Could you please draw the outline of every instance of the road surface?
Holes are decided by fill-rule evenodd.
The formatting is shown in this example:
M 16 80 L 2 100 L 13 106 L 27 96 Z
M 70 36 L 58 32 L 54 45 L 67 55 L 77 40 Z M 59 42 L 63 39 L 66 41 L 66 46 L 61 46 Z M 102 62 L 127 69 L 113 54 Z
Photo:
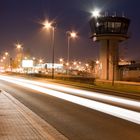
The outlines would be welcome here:
M 4 90 L 13 96 L 26 106 L 54 127 L 60 132 L 64 135 L 71 140 L 126 140 L 124 139 L 131 140 L 140 140 L 140 122 L 136 123 L 133 122 L 119 117 L 110 115 L 107 113 L 103 113 L 102 111 L 98 111 L 94 109 L 73 103 L 69 101 L 43 93 L 43 92 L 39 91 L 39 87 L 38 86 L 38 90 L 32 89 L 30 87 L 26 87 L 22 85 L 13 83 L 15 80 L 12 80 L 8 82 L 5 80 L 0 80 L 0 89 Z M 112 103 L 114 102 L 108 104 L 113 104 L 119 107 L 120 106 L 125 106 L 125 108 L 130 109 L 128 108 L 133 109 L 139 114 L 136 115 L 140 115 L 139 112 L 139 108 L 137 107 L 133 107 L 125 105 L 120 105 L 120 103 Z M 66 91 L 63 93 L 69 94 L 71 93 L 68 93 Z M 59 89 L 60 92 L 61 90 L 65 87 L 61 87 L 62 89 Z M 47 89 L 47 87 L 42 86 L 42 87 Z M 105 103 L 109 102 L 106 99 Z M 56 89 L 53 91 L 58 91 L 58 89 Z M 91 97 L 85 97 L 89 99 Z M 95 100 L 100 100 L 96 98 Z M 47 92 L 51 92 L 52 91 L 47 91 Z M 140 116 L 138 116 L 138 120 L 139 118 Z M 92 100 L 94 100 L 93 97 Z M 52 90 L 53 86 L 51 89 Z

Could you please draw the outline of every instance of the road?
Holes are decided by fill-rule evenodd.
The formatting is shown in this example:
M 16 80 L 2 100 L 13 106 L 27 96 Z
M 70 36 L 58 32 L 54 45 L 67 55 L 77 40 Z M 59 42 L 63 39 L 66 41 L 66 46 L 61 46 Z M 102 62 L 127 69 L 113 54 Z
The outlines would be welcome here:
M 132 140 L 139 140 L 140 138 L 140 124 L 127 120 L 110 115 L 108 113 L 104 113 L 91 108 L 86 107 L 82 105 L 79 105 L 70 101 L 66 101 L 66 100 L 55 97 L 36 90 L 29 87 L 25 87 L 23 81 L 23 84 L 16 84 L 15 85 L 14 80 L 12 80 L 8 82 L 5 80 L 0 80 L 0 89 L 2 89 L 9 93 L 42 118 L 54 127 L 60 132 L 64 135 L 71 140 L 125 140 L 123 139 Z M 60 92 L 65 87 L 61 87 Z M 42 86 L 42 87 L 47 89 L 47 87 Z M 58 92 L 58 89 L 53 90 Z M 117 105 L 117 103 L 110 103 L 113 104 Z M 107 100 L 103 102 L 108 102 Z M 46 92 L 50 92 L 52 91 L 48 91 Z M 51 89 L 53 88 L 52 86 Z M 89 96 L 88 99 L 90 98 Z M 130 108 L 132 107 L 127 107 Z M 39 90 L 39 86 L 38 89 Z

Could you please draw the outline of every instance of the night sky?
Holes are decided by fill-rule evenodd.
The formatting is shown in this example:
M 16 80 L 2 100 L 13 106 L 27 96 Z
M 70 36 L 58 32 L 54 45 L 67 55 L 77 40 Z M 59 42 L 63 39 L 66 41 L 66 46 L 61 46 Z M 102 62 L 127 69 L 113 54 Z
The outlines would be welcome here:
M 125 16 L 131 19 L 131 24 L 129 29 L 129 33 L 131 36 L 131 38 L 120 45 L 120 56 L 128 60 L 140 60 L 140 6 L 140 0 L 0 0 L 0 50 L 1 54 L 5 51 L 9 51 L 12 56 L 15 52 L 15 48 L 14 44 L 18 42 L 22 43 L 25 51 L 30 52 L 32 56 L 38 57 L 48 61 L 52 60 L 51 59 L 51 39 L 49 33 L 43 31 L 40 22 L 46 18 L 56 21 L 55 44 L 55 61 L 57 61 L 60 57 L 67 58 L 67 40 L 66 31 L 74 30 L 78 32 L 79 37 L 75 40 L 71 40 L 70 45 L 70 59 L 81 60 L 85 61 L 89 59 L 98 59 L 99 55 L 99 44 L 94 42 L 89 39 L 91 32 L 90 33 L 89 21 L 91 17 L 90 11 L 96 8 L 100 8 L 103 12 L 107 11 L 111 14 L 116 13 L 121 16 L 123 11 Z

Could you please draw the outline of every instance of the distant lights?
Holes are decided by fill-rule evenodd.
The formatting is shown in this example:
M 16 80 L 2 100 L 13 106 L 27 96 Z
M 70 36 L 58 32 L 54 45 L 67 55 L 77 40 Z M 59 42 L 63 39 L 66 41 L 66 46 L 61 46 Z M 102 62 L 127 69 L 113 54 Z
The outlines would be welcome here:
M 60 58 L 59 61 L 62 62 L 64 61 L 63 58 Z
M 5 56 L 8 56 L 9 53 L 7 52 L 5 52 Z

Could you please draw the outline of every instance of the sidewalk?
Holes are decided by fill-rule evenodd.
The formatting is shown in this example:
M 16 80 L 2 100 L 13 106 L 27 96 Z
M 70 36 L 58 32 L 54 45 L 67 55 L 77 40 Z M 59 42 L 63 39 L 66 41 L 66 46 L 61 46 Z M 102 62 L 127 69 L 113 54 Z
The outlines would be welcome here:
M 3 91 L 1 91 L 0 94 L 0 140 L 67 140 L 67 138 L 66 138 L 55 129 L 42 119 L 30 110 L 9 94 Z

